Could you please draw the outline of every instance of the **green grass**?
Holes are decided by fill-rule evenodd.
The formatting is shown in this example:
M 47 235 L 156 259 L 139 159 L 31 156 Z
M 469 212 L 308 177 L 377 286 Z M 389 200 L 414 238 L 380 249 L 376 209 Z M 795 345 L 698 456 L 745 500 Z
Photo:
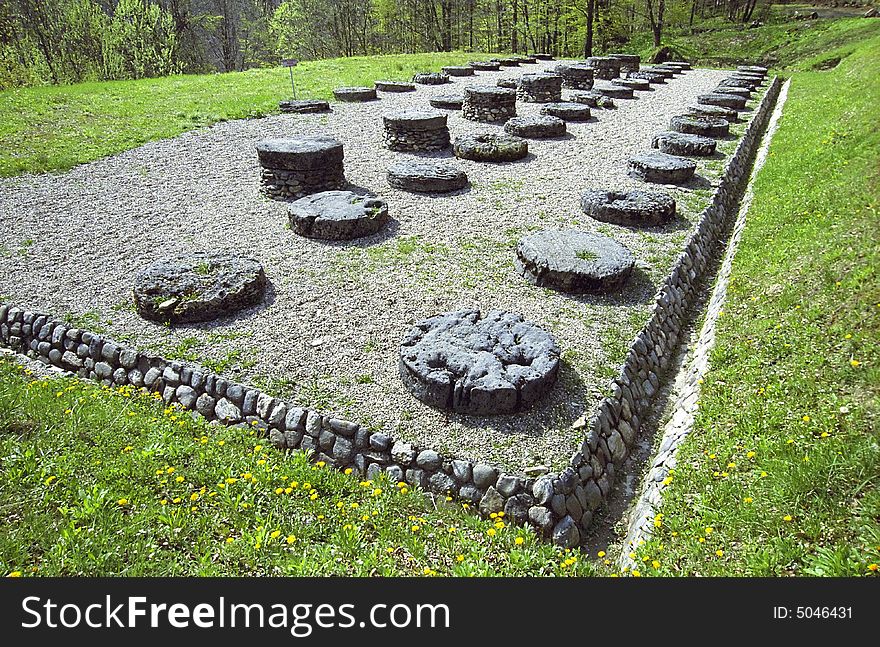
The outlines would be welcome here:
M 176 408 L 166 408 L 154 396 L 125 387 L 115 390 L 70 378 L 36 379 L 8 360 L 0 359 L 0 512 L 4 521 L 0 535 L 0 570 L 5 575 L 65 576 L 386 575 L 591 575 L 596 568 L 580 556 L 548 546 L 527 529 L 514 527 L 499 518 L 484 520 L 442 497 L 434 504 L 422 493 L 385 481 L 367 482 L 308 461 L 305 453 L 277 451 L 251 429 L 217 427 Z
M 768 160 L 756 181 L 755 197 L 736 259 L 710 371 L 703 388 L 696 428 L 683 445 L 655 537 L 637 552 L 642 571 L 661 575 L 742 576 L 824 575 L 851 576 L 872 574 L 880 560 L 880 448 L 878 444 L 878 391 L 880 387 L 880 255 L 877 226 L 880 203 L 880 132 L 876 127 L 880 102 L 880 36 L 863 43 L 833 71 L 795 73 L 788 99 Z
M 257 117 L 277 112 L 279 101 L 291 96 L 288 68 L 272 68 L 225 74 L 187 75 L 132 81 L 95 82 L 72 85 L 12 89 L 0 92 L 0 176 L 68 169 L 74 166 L 136 147 L 146 142 L 175 136 L 189 130 L 226 120 Z M 304 62 L 294 69 L 299 97 L 332 99 L 332 89 L 341 86 L 371 85 L 376 80 L 408 80 L 414 73 L 491 57 L 483 54 L 452 52 L 343 58 Z
M 857 18 L 844 18 L 813 21 L 794 21 L 770 22 L 759 28 L 749 29 L 742 25 L 732 25 L 727 22 L 714 22 L 714 27 L 692 34 L 686 31 L 670 31 L 663 37 L 663 44 L 672 48 L 677 56 L 701 65 L 728 67 L 744 62 L 757 62 L 776 69 L 803 70 L 835 64 L 837 58 L 848 56 L 865 40 L 880 35 L 880 21 Z M 648 36 L 644 35 L 633 40 L 630 47 L 647 59 L 652 55 L 654 48 Z

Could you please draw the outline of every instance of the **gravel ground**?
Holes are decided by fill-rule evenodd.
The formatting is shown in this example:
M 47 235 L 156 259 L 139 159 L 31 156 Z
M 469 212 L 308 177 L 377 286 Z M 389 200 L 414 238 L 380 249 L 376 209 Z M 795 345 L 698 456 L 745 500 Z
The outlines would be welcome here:
M 579 193 L 586 188 L 633 188 L 641 185 L 626 175 L 626 158 L 649 147 L 651 137 L 726 75 L 723 71 L 695 70 L 617 104 L 614 110 L 595 109 L 591 122 L 569 124 L 565 139 L 530 141 L 530 156 L 523 161 L 496 165 L 454 160 L 471 177 L 471 189 L 441 196 L 410 194 L 391 189 L 384 176 L 388 165 L 413 155 L 381 149 L 383 110 L 427 106 L 429 96 L 555 66 L 552 62 L 459 78 L 444 86 L 419 86 L 414 94 L 380 94 L 381 100 L 362 104 L 334 104 L 331 115 L 287 115 L 225 123 L 157 142 L 67 172 L 0 180 L 0 251 L 5 269 L 0 279 L 0 294 L 16 304 L 60 315 L 138 347 L 198 363 L 277 394 L 329 410 L 432 448 L 521 469 L 534 464 L 560 465 L 570 454 L 578 433 L 570 425 L 596 405 L 632 339 L 647 318 L 655 289 L 680 249 L 724 160 L 701 161 L 696 182 L 674 192 L 683 216 L 665 229 L 632 230 L 592 221 L 579 210 Z M 564 366 L 557 385 L 546 399 L 524 414 L 484 418 L 448 415 L 424 406 L 406 391 L 398 376 L 398 343 L 411 324 L 428 316 L 468 306 L 514 310 L 552 332 L 563 352 Z M 388 232 L 349 243 L 328 243 L 299 237 L 286 228 L 286 206 L 261 197 L 255 145 L 259 139 L 298 133 L 325 133 L 344 141 L 347 180 L 387 199 L 393 222 Z M 159 256 L 194 250 L 233 251 L 260 259 L 273 286 L 267 304 L 213 324 L 169 328 L 139 319 L 132 308 L 132 275 Z M 573 297 L 532 286 L 513 270 L 514 247 L 523 234 L 544 227 L 575 227 L 612 236 L 632 250 L 639 268 L 622 294 L 611 297 Z M 451 135 L 502 130 L 499 126 L 472 123 L 449 111 Z M 519 114 L 538 114 L 540 105 L 518 103 Z M 420 157 L 451 158 L 450 151 Z

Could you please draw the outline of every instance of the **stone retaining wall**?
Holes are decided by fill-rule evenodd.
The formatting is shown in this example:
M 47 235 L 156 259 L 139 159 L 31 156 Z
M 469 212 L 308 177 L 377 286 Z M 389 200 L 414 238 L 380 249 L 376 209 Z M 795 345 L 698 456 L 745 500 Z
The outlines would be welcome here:
M 340 468 L 351 467 L 369 479 L 386 472 L 393 481 L 402 481 L 477 504 L 482 515 L 503 510 L 512 521 L 532 524 L 562 546 L 575 546 L 610 493 L 617 471 L 635 444 L 688 317 L 689 310 L 736 213 L 735 208 L 745 186 L 753 158 L 779 93 L 780 81 L 774 77 L 727 166 L 718 188 L 657 296 L 653 314 L 632 345 L 618 377 L 612 382 L 612 393 L 601 402 L 591 420 L 583 419 L 576 425 L 584 430 L 584 439 L 562 472 L 533 478 L 504 472 L 491 465 L 455 459 L 319 411 L 302 408 L 195 367 L 126 348 L 103 336 L 73 327 L 45 315 L 0 302 L 0 345 L 107 385 L 132 385 L 161 393 L 166 404 L 174 403 L 226 425 L 243 424 L 261 429 L 278 449 L 314 450 L 317 459 Z

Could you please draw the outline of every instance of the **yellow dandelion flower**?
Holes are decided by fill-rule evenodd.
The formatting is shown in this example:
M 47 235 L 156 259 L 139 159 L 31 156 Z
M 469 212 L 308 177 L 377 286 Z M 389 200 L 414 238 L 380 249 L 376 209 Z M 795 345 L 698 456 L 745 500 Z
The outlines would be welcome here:
M 606 556 L 606 552 L 601 550 L 597 553 L 597 557 L 602 558 Z
M 748 451 L 746 455 L 747 458 L 750 459 L 755 457 L 756 453 L 755 451 Z
M 258 453 L 262 450 L 263 446 L 258 444 L 258 445 L 255 446 L 253 450 L 254 453 Z
M 420 528 L 420 526 L 418 525 L 414 525 L 411 527 L 411 531 L 414 533 L 419 532 Z
M 405 487 L 400 489 L 400 494 L 404 494 L 404 495 L 408 493 L 408 488 Z
M 744 503 L 751 503 L 753 502 L 753 498 L 751 497 L 746 497 L 743 499 Z
M 282 495 L 284 492 L 284 488 L 279 487 L 275 489 L 275 494 L 278 495 Z
M 264 465 L 266 464 L 266 460 L 265 459 L 261 459 L 257 461 L 257 465 Z
M 129 500 L 125 498 L 122 498 L 118 500 L 117 503 L 119 506 L 125 506 L 129 504 Z
M 325 461 L 319 461 L 316 463 L 317 467 L 321 468 L 325 467 L 326 463 Z
M 873 572 L 877 572 L 879 567 L 878 568 L 878 564 L 874 563 L 870 563 L 867 567 L 869 571 Z
M 288 545 L 293 544 L 296 540 L 296 536 L 292 534 L 287 536 L 285 541 Z
M 288 487 L 283 489 L 285 494 L 290 494 L 293 492 L 293 488 L 291 487 Z
M 699 537 L 698 540 L 699 543 L 705 543 L 705 541 L 706 541 L 704 537 Z
M 274 539 L 278 538 L 281 534 L 281 531 L 279 530 L 275 530 L 270 533 L 270 537 L 273 539 Z
M 784 521 L 789 522 L 793 520 L 793 517 L 790 515 L 785 515 L 783 518 Z
M 56 476 L 52 475 L 53 476 L 49 476 L 44 482 L 44 484 L 48 486 L 49 485 L 54 481 L 56 480 Z
M 861 362 L 857 360 L 851 358 L 850 363 L 852 367 L 856 367 L 860 366 Z
M 11 571 L 7 576 L 7 577 L 12 578 L 17 578 L 22 577 L 22 572 L 20 571 Z
M 172 503 L 178 504 L 183 500 L 179 497 L 174 497 L 176 498 L 172 499 Z
M 652 567 L 655 569 L 659 569 L 661 564 L 660 563 L 658 560 L 653 560 L 652 563 Z
M 185 480 L 183 476 L 179 476 L 175 478 L 175 480 L 177 483 L 181 483 Z
M 353 473 L 353 469 L 351 468 L 347 468 L 343 471 L 345 475 L 349 475 Z
M 493 528 L 491 528 L 486 531 L 488 536 L 490 537 L 494 537 L 496 534 L 496 530 Z
M 372 493 L 374 497 L 375 496 L 378 496 L 382 494 L 382 489 L 380 488 L 375 488 Z
M 522 537 L 516 537 L 514 541 L 515 545 L 520 546 L 524 544 L 524 538 Z
M 464 560 L 464 556 L 460 554 L 459 553 L 456 557 L 456 561 L 459 562 L 463 562 Z
M 196 501 L 199 499 L 200 495 L 198 492 L 195 492 L 190 495 L 190 500 L 192 501 Z
M 640 571 L 636 570 L 634 570 L 631 572 L 633 577 L 641 577 L 641 575 Z

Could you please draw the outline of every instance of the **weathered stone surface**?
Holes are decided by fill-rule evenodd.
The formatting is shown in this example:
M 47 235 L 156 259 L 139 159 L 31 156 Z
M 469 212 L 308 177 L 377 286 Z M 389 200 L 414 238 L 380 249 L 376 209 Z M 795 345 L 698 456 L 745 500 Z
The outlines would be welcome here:
M 663 132 L 654 136 L 652 140 L 652 147 L 669 154 L 683 156 L 712 156 L 716 150 L 716 141 L 712 138 L 691 134 L 675 132 Z
M 636 190 L 622 192 L 602 190 L 588 190 L 582 194 L 581 207 L 586 214 L 597 220 L 625 226 L 658 226 L 668 223 L 675 217 L 676 209 L 675 199 L 665 193 Z
M 429 103 L 432 107 L 451 110 L 462 110 L 463 96 L 448 94 L 446 95 L 439 95 L 429 99 Z
M 550 533 L 553 526 L 553 518 L 551 513 L 546 507 L 540 506 L 533 506 L 529 508 L 528 515 L 529 521 L 540 529 L 545 535 Z
M 384 130 L 383 145 L 388 149 L 398 151 L 438 151 L 446 149 L 450 142 L 450 135 L 447 126 L 447 114 L 434 110 L 415 110 L 411 109 L 384 114 L 383 119 Z
M 757 89 L 761 85 L 761 81 L 758 79 L 746 77 L 731 76 L 724 79 L 719 82 L 719 86 L 724 87 L 741 87 L 753 90 Z
M 476 70 L 481 71 L 498 71 L 500 68 L 500 64 L 496 61 L 472 61 L 467 64 Z
M 720 94 L 726 94 L 735 95 L 746 99 L 747 100 L 751 99 L 752 91 L 747 88 L 731 87 L 719 86 L 713 90 L 713 93 Z
M 473 479 L 476 486 L 484 489 L 494 485 L 497 480 L 498 474 L 496 469 L 488 465 L 480 463 L 476 463 L 472 469 Z
M 592 107 L 611 109 L 615 108 L 614 99 L 601 93 L 596 90 L 572 92 L 569 97 L 570 101 L 583 104 Z
M 670 130 L 681 133 L 700 135 L 704 137 L 720 138 L 728 136 L 729 132 L 729 123 L 724 119 L 716 117 L 690 116 L 686 115 L 678 115 L 671 118 L 670 123 Z
M 203 393 L 197 398 L 195 407 L 197 412 L 203 416 L 208 418 L 213 417 L 216 402 L 214 398 L 206 393 Z
M 665 66 L 676 67 L 683 71 L 691 70 L 692 66 L 689 62 L 683 61 L 666 61 L 664 64 Z
M 481 499 L 479 505 L 480 512 L 485 515 L 500 512 L 504 509 L 505 500 L 499 492 L 493 487 L 491 485 Z
M 456 157 L 481 162 L 508 162 L 522 159 L 528 155 L 528 142 L 522 138 L 500 133 L 481 133 L 474 135 L 466 135 L 458 137 L 453 144 L 453 151 Z
M 528 512 L 533 500 L 528 495 L 522 494 L 510 497 L 505 503 L 504 508 L 505 518 L 516 524 L 522 524 L 528 521 Z
M 414 83 L 426 85 L 439 85 L 449 83 L 450 79 L 449 75 L 442 73 L 430 72 L 428 73 L 418 73 L 413 76 L 412 80 Z
M 626 78 L 632 80 L 643 80 L 648 81 L 648 83 L 652 85 L 657 84 L 665 84 L 666 82 L 667 75 L 661 72 L 648 70 L 641 70 L 633 72 L 635 71 L 628 72 Z
M 519 82 L 517 78 L 504 77 L 497 80 L 496 82 L 496 86 L 501 88 L 510 89 L 517 89 Z
M 604 293 L 618 290 L 625 284 L 633 269 L 635 260 L 629 250 L 612 239 L 596 234 L 571 229 L 539 231 L 522 239 L 516 248 L 516 267 L 529 281 L 539 286 L 567 292 L 585 293 Z
M 457 484 L 451 477 L 442 472 L 438 472 L 431 475 L 428 480 L 429 488 L 433 491 L 446 494 L 447 493 L 455 494 L 457 488 Z
M 528 138 L 551 138 L 563 136 L 566 132 L 566 126 L 564 121 L 557 117 L 543 115 L 539 116 L 527 116 L 513 117 L 506 122 L 504 127 L 505 131 L 512 135 Z
M 589 90 L 593 87 L 595 76 L 595 71 L 593 67 L 582 63 L 564 63 L 556 66 L 555 72 L 563 78 L 563 87 L 576 90 Z
M 573 548 L 579 545 L 580 541 L 580 534 L 576 523 L 569 515 L 565 515 L 554 527 L 552 533 L 553 542 L 560 547 L 569 548 Z
M 520 100 L 527 102 L 546 103 L 560 101 L 563 81 L 562 77 L 556 74 L 542 73 L 530 73 L 521 76 L 517 85 L 517 95 Z
M 422 468 L 433 471 L 440 469 L 442 465 L 442 458 L 435 450 L 423 450 L 417 455 L 416 460 L 417 465 Z
M 412 83 L 380 80 L 374 82 L 375 89 L 379 91 L 398 93 L 415 91 L 417 87 Z
M 466 309 L 429 318 L 415 325 L 403 339 L 400 349 L 400 377 L 414 396 L 431 406 L 474 415 L 490 415 L 520 411 L 529 407 L 553 386 L 558 373 L 560 351 L 554 340 L 546 331 L 524 320 L 522 316 L 501 311 L 490 311 L 483 317 L 479 311 Z M 477 470 L 475 466 L 474 477 L 476 482 Z
M 589 106 L 578 102 L 556 102 L 552 103 L 548 103 L 541 108 L 541 114 L 559 118 L 565 121 L 569 121 L 578 122 L 587 121 L 591 118 L 591 114 Z
M 466 66 L 445 66 L 441 68 L 443 73 L 451 77 L 457 77 L 474 76 L 475 72 L 475 67 L 468 65 Z
M 221 398 L 216 404 L 215 409 L 215 416 L 222 422 L 228 424 L 234 424 L 240 422 L 242 419 L 241 412 L 238 407 L 233 404 L 225 398 Z
M 176 390 L 176 398 L 179 403 L 187 409 L 193 409 L 195 405 L 198 396 L 197 395 L 194 389 L 186 385 L 179 385 Z
M 322 100 L 308 99 L 310 100 L 284 100 L 279 103 L 279 108 L 282 113 L 300 113 L 298 114 L 328 112 L 330 108 L 329 102 Z
M 596 79 L 600 79 L 609 80 L 620 76 L 621 68 L 621 62 L 615 58 L 609 57 L 600 57 L 590 57 L 586 59 L 587 65 L 593 68 Z
M 164 258 L 153 263 L 137 274 L 134 281 L 133 295 L 137 312 L 146 319 L 164 322 L 194 322 L 215 319 L 254 305 L 262 300 L 267 282 L 262 266 L 256 260 L 227 254 L 214 254 L 203 252 L 194 252 L 187 255 Z
M 740 111 L 745 109 L 746 105 L 746 99 L 735 95 L 716 93 L 708 93 L 697 96 L 697 103 L 707 105 L 713 105 L 725 107 Z
M 641 61 L 640 56 L 634 54 L 618 53 L 613 53 L 608 56 L 617 61 L 620 65 L 620 69 L 621 73 L 625 73 L 639 70 Z
M 280 199 L 296 198 L 313 193 L 340 188 L 345 182 L 343 167 L 343 148 L 340 142 L 328 136 L 299 136 L 285 139 L 268 139 L 258 142 L 257 151 L 261 169 L 261 182 L 263 191 L 271 198 Z
M 594 86 L 593 91 L 597 92 L 607 97 L 615 99 L 630 99 L 634 98 L 633 88 L 622 85 L 617 85 L 610 83 L 602 83 Z
M 333 89 L 333 95 L 338 101 L 351 102 L 362 102 L 377 99 L 376 88 L 360 87 L 341 87 Z
M 375 234 L 389 221 L 387 204 L 384 200 L 374 197 L 358 195 L 350 191 L 328 191 L 304 197 L 290 204 L 287 212 L 291 229 L 300 235 L 312 238 L 334 240 L 347 240 Z
M 737 67 L 737 71 L 740 72 L 750 74 L 754 74 L 762 77 L 766 76 L 768 72 L 768 68 L 763 66 L 747 65 L 741 65 Z
M 629 175 L 635 178 L 654 183 L 673 184 L 684 183 L 693 178 L 697 165 L 691 160 L 654 151 L 633 156 L 629 161 Z
M 465 118 L 474 121 L 490 123 L 503 122 L 516 115 L 516 93 L 514 89 L 496 86 L 469 86 L 464 88 L 464 99 L 462 107 L 462 113 Z
M 699 105 L 688 106 L 686 113 L 689 116 L 721 118 L 731 123 L 739 121 L 738 115 L 737 111 L 719 106 Z
M 611 86 L 621 86 L 626 87 L 632 90 L 645 91 L 650 90 L 650 83 L 648 79 L 635 78 L 626 78 L 616 78 L 611 80 Z
M 448 163 L 425 160 L 408 160 L 394 164 L 387 172 L 388 181 L 391 186 L 398 189 L 414 192 L 440 193 L 460 190 L 468 185 L 468 177 L 463 171 Z

